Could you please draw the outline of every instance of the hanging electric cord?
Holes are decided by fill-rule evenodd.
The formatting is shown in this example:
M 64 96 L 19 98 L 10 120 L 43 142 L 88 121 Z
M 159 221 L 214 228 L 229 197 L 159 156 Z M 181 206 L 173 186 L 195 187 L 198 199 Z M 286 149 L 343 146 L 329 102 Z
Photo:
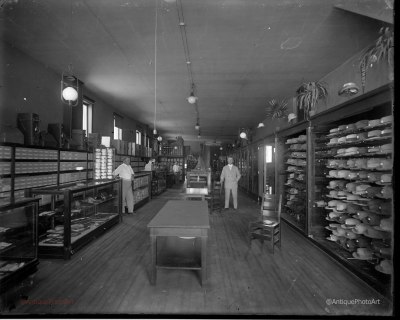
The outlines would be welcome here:
M 196 90 L 194 82 L 193 74 L 191 66 L 190 53 L 187 38 L 186 26 L 185 21 L 183 10 L 182 1 L 180 0 L 175 1 L 178 18 L 178 22 L 180 27 L 180 31 L 183 45 L 184 52 L 188 74 L 189 85 L 190 89 L 191 95 L 196 96 L 195 93 Z M 197 120 L 196 125 L 199 125 L 199 120 L 200 116 L 199 113 L 199 109 L 197 101 L 192 104 L 194 104 L 196 115 Z
M 157 40 L 158 20 L 158 0 L 155 0 L 155 29 L 154 46 L 155 50 L 154 57 L 154 104 L 154 115 L 153 134 L 157 134 L 156 126 L 157 110 Z

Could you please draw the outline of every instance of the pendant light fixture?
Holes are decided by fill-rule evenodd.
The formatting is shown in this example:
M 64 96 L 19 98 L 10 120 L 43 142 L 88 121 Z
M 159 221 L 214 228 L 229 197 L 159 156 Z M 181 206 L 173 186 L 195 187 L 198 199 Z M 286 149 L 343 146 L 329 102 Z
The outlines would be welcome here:
M 157 40 L 158 20 L 158 0 L 155 0 L 155 26 L 154 47 L 154 116 L 153 131 L 153 135 L 157 135 L 156 123 L 157 113 Z
M 260 122 L 257 127 L 257 128 L 261 128 L 264 127 L 264 123 L 262 122 Z
M 73 75 L 72 67 L 72 63 L 68 66 L 68 70 L 63 72 L 62 74 L 61 85 L 61 98 L 62 102 L 71 106 L 77 106 L 78 104 L 78 98 L 79 82 L 78 78 Z
M 191 104 L 195 104 L 197 102 L 198 98 L 198 97 L 195 96 L 194 91 L 194 83 L 192 83 L 192 87 L 190 95 L 187 99 L 187 101 Z
M 71 62 L 68 66 L 68 70 L 62 72 L 60 93 L 61 95 L 61 101 L 66 104 L 70 106 L 77 106 L 78 104 L 79 81 L 77 77 L 73 73 L 73 67 Z M 73 13 L 72 8 L 72 0 L 70 3 L 70 25 L 72 25 L 72 17 Z M 71 30 L 69 30 L 69 34 L 68 39 L 71 43 Z M 72 44 L 69 45 L 72 47 Z

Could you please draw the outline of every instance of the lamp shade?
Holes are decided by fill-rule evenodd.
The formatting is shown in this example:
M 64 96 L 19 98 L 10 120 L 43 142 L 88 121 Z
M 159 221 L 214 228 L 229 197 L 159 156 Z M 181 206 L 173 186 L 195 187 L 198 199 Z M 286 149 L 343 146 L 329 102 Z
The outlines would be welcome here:
M 156 135 L 157 135 L 157 130 L 155 129 L 153 129 L 153 134 Z
M 198 98 L 193 95 L 190 95 L 187 99 L 187 101 L 191 104 L 195 104 Z
M 196 130 L 199 130 L 200 128 L 199 124 L 196 124 L 195 127 Z
M 62 93 L 62 97 L 67 101 L 76 101 L 78 98 L 78 93 L 76 89 L 72 87 L 67 87 L 63 89 Z
M 257 128 L 259 128 L 264 127 L 264 123 L 262 122 L 259 123 Z

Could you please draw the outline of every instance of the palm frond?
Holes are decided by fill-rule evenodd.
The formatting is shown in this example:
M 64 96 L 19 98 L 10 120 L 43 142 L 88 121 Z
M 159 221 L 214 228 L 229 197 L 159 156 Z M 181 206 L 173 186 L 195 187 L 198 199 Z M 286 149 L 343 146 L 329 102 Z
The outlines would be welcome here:
M 275 100 L 277 99 L 272 99 L 268 102 L 268 106 L 266 108 L 266 114 L 267 118 L 276 119 L 281 118 L 285 118 L 287 114 L 287 107 L 288 103 L 287 100 L 283 99 L 280 101 Z

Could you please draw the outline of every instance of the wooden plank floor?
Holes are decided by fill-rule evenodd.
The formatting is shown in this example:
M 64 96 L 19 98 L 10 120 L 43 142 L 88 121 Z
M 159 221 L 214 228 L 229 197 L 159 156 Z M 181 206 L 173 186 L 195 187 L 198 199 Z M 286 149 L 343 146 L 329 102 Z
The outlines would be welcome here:
M 155 287 L 149 284 L 150 244 L 147 224 L 168 200 L 182 198 L 181 189 L 169 189 L 144 206 L 133 216 L 124 216 L 124 221 L 75 254 L 70 261 L 58 260 L 41 260 L 38 271 L 34 278 L 35 284 L 26 301 L 20 301 L 10 314 L 143 314 L 164 315 L 179 314 L 250 315 L 392 315 L 392 304 L 339 265 L 291 228 L 283 224 L 281 249 L 276 248 L 274 256 L 268 245 L 261 246 L 257 240 L 248 248 L 246 235 L 248 222 L 256 217 L 259 208 L 256 202 L 240 194 L 238 211 L 226 211 L 210 215 L 211 226 L 208 244 L 208 283 L 202 287 L 197 271 L 159 269 Z M 328 304 L 326 299 L 343 299 L 338 304 Z M 373 298 L 376 304 L 371 304 Z

